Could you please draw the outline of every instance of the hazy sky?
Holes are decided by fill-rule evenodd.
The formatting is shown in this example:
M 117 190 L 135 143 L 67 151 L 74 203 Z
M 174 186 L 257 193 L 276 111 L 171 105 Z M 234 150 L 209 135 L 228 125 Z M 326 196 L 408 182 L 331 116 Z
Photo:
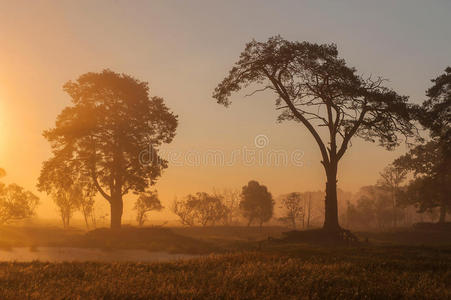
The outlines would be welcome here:
M 55 216 L 55 209 L 51 200 L 36 191 L 35 186 L 42 162 L 50 156 L 48 144 L 40 133 L 53 125 L 57 115 L 71 100 L 61 89 L 64 83 L 88 71 L 100 71 L 105 68 L 130 74 L 150 84 L 151 94 L 163 97 L 168 105 L 179 117 L 180 122 L 176 139 L 165 149 L 181 154 L 194 153 L 201 156 L 210 151 L 222 151 L 229 161 L 233 150 L 255 149 L 254 137 L 265 134 L 269 143 L 261 151 L 284 150 L 289 153 L 302 151 L 302 165 L 262 166 L 257 163 L 250 167 L 238 161 L 230 166 L 219 167 L 211 164 L 196 166 L 178 163 L 170 165 L 156 185 L 164 205 L 168 206 L 175 195 L 182 196 L 189 192 L 209 191 L 213 188 L 239 188 L 252 178 L 267 185 L 274 195 L 294 191 L 323 189 L 325 181 L 317 147 L 305 129 L 294 123 L 277 124 L 273 95 L 268 93 L 245 98 L 245 92 L 234 95 L 232 107 L 225 108 L 215 103 L 211 96 L 213 90 L 226 74 L 250 39 L 265 40 L 277 33 L 290 40 L 336 43 L 342 56 L 361 73 L 379 75 L 389 79 L 391 86 L 401 93 L 410 96 L 413 102 L 421 102 L 432 78 L 440 74 L 451 61 L 451 1 L 441 1 L 192 1 L 0 1 L 0 165 L 9 173 L 4 182 L 16 182 L 36 192 L 43 199 L 39 212 L 41 216 Z M 355 140 L 340 166 L 339 187 L 355 192 L 360 186 L 374 183 L 383 167 L 407 149 L 404 145 L 391 153 L 376 145 Z M 125 206 L 125 217 L 130 216 L 131 198 Z

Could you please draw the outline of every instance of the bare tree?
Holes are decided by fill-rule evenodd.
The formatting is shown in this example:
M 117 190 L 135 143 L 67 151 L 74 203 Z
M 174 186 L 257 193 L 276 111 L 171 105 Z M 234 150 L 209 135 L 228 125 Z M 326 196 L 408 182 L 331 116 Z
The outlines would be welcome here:
M 54 199 L 54 203 L 57 205 L 60 216 L 63 224 L 63 228 L 67 229 L 69 228 L 70 220 L 72 217 L 74 212 L 80 208 L 80 200 L 82 196 L 80 189 L 73 187 L 68 187 L 67 189 L 63 189 L 57 190 L 52 193 L 51 194 Z
M 294 192 L 283 197 L 281 202 L 282 204 L 281 208 L 285 210 L 285 215 L 284 219 L 289 222 L 293 229 L 296 229 L 296 221 L 300 219 L 304 219 L 305 213 L 305 203 L 300 193 Z
M 389 192 L 391 197 L 392 205 L 393 227 L 397 227 L 397 222 L 398 196 L 400 192 L 400 185 L 406 178 L 408 171 L 400 167 L 391 164 L 384 169 L 380 174 L 381 178 L 378 183 L 381 187 Z
M 239 208 L 240 198 L 240 191 L 231 189 L 225 189 L 221 191 L 215 190 L 213 194 L 217 197 L 221 199 L 225 209 L 224 224 L 227 225 L 231 225 L 236 223 L 237 219 L 240 214 Z
M 194 226 L 195 224 L 195 219 L 196 217 L 194 207 L 191 206 L 186 200 L 187 199 L 179 199 L 175 198 L 172 205 L 172 210 L 179 218 L 182 225 L 189 226 Z

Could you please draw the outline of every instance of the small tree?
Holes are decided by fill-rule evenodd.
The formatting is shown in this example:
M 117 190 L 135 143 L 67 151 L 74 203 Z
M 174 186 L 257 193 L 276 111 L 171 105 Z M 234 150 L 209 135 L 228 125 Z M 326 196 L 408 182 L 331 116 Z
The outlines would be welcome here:
M 11 222 L 28 218 L 34 215 L 35 209 L 39 202 L 39 198 L 29 191 L 27 191 L 22 187 L 21 187 L 16 184 L 11 184 L 7 186 L 0 182 L 0 224 L 3 224 Z
M 268 221 L 272 218 L 273 212 L 274 202 L 271 194 L 268 190 L 266 186 L 260 184 L 256 181 L 251 180 L 247 185 L 242 188 L 240 207 L 244 217 L 248 220 L 248 225 L 249 227 L 255 220 L 259 225 L 261 229 L 263 223 Z
M 215 191 L 214 196 L 221 199 L 224 206 L 224 214 L 225 212 L 224 221 L 224 225 L 231 225 L 235 224 L 240 213 L 239 209 L 240 197 L 240 191 L 231 189 L 225 189 L 222 191 Z
M 393 227 L 397 227 L 397 211 L 399 204 L 398 198 L 400 193 L 400 187 L 401 183 L 405 180 L 408 172 L 405 169 L 391 164 L 384 169 L 380 174 L 381 178 L 378 183 L 380 187 L 388 191 L 390 195 L 392 201 L 392 205 Z
M 145 221 L 148 219 L 148 213 L 152 211 L 159 211 L 163 209 L 163 207 L 159 199 L 156 191 L 148 191 L 140 194 L 134 206 L 134 210 L 138 211 L 136 219 L 139 226 L 143 226 Z
M 63 189 L 57 190 L 51 194 L 54 199 L 54 201 L 58 208 L 63 225 L 63 228 L 68 229 L 70 224 L 70 220 L 74 212 L 78 210 L 80 206 L 80 199 L 82 196 L 80 189 L 76 187 L 68 187 L 67 189 Z
M 296 229 L 296 220 L 303 218 L 305 213 L 303 199 L 300 193 L 294 192 L 283 197 L 281 201 L 282 205 L 281 208 L 285 210 L 284 219 L 289 222 L 293 229 Z
M 173 210 L 180 218 L 183 225 L 193 226 L 197 223 L 203 226 L 214 225 L 218 222 L 226 218 L 228 209 L 222 202 L 222 198 L 217 195 L 213 195 L 203 192 L 199 192 L 193 195 L 188 195 L 183 201 L 174 201 Z
M 87 228 L 89 228 L 89 220 L 93 212 L 95 188 L 92 184 L 87 174 L 82 172 L 75 163 L 69 163 L 62 157 L 54 157 L 43 163 L 37 186 L 39 191 L 45 192 L 52 197 L 58 209 L 64 228 L 69 228 L 70 220 L 75 211 L 80 210 L 84 217 Z
M 187 199 L 179 199 L 175 198 L 173 202 L 172 209 L 173 213 L 177 215 L 179 218 L 182 225 L 189 226 L 193 226 L 195 225 L 195 221 L 196 215 L 194 208 L 188 203 Z

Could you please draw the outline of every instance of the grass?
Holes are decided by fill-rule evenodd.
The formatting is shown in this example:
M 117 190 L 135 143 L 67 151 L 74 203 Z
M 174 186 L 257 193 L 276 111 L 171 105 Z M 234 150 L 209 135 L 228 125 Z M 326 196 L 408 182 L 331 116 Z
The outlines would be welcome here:
M 257 228 L 237 227 L 175 228 L 125 228 L 118 234 L 105 229 L 99 229 L 88 233 L 78 230 L 65 231 L 55 228 L 25 228 L 3 227 L 0 231 L 0 242 L 4 248 L 22 246 L 32 250 L 40 246 L 92 247 L 105 249 L 128 248 L 174 252 L 211 254 L 195 259 L 165 263 L 105 263 L 95 262 L 49 263 L 36 261 L 27 263 L 7 262 L 0 263 L 0 299 L 144 299 L 167 298 L 196 299 L 202 298 L 219 299 L 330 299 L 401 299 L 406 298 L 451 299 L 451 237 L 449 231 L 409 230 L 377 233 L 361 232 L 356 235 L 365 242 L 353 247 L 331 247 L 307 245 L 279 239 L 285 229 L 278 227 Z
M 391 299 L 410 298 L 451 299 L 451 248 L 383 247 L 340 249 L 301 247 L 297 245 L 279 245 L 264 251 L 248 251 L 210 256 L 192 260 L 169 263 L 140 264 L 136 263 L 45 263 L 41 262 L 21 263 L 0 263 L 0 299 L 38 299 L 42 298 L 63 299 L 145 299 L 166 298 L 197 299 L 201 298 L 220 299 L 297 299 Z

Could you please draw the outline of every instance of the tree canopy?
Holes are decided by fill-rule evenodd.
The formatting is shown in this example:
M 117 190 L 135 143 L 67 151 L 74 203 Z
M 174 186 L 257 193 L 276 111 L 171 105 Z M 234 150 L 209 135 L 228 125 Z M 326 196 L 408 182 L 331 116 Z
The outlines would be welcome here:
M 268 221 L 272 218 L 273 212 L 274 202 L 271 194 L 268 190 L 266 186 L 260 184 L 256 181 L 251 180 L 247 185 L 242 188 L 240 207 L 244 217 L 248 220 L 248 225 L 251 225 L 254 221 L 258 223 L 261 227 L 263 223 Z
M 451 67 L 446 67 L 445 73 L 432 80 L 433 86 L 426 91 L 428 98 L 417 110 L 417 118 L 424 128 L 429 130 L 431 139 L 427 143 L 418 145 L 407 153 L 395 160 L 394 164 L 414 174 L 415 178 L 408 186 L 404 196 L 404 200 L 417 206 L 420 212 L 438 207 L 440 208 L 440 215 L 439 222 L 445 222 L 447 212 L 451 211 L 451 125 Z
M 111 228 L 120 228 L 123 205 L 122 197 L 129 192 L 142 192 L 156 181 L 163 169 L 167 167 L 167 162 L 158 156 L 158 148 L 164 143 L 170 143 L 174 137 L 177 126 L 177 118 L 164 103 L 162 98 L 149 96 L 149 88 L 147 82 L 140 81 L 126 74 L 118 74 L 107 69 L 100 73 L 87 73 L 82 75 L 75 81 L 69 81 L 64 86 L 64 90 L 71 97 L 72 105 L 65 108 L 57 118 L 55 127 L 44 132 L 44 137 L 50 142 L 53 154 L 49 161 L 54 161 L 56 165 L 61 163 L 89 180 L 98 192 L 111 204 Z M 151 160 L 144 162 L 140 160 L 142 151 L 148 150 L 150 146 Z
M 140 193 L 135 203 L 134 208 L 137 212 L 136 220 L 137 220 L 139 226 L 143 226 L 145 221 L 148 219 L 148 213 L 152 211 L 159 211 L 163 209 L 163 207 L 159 199 L 157 191 L 148 191 L 146 192 Z
M 36 206 L 39 204 L 39 198 L 31 192 L 26 190 L 22 187 L 16 184 L 12 184 L 6 185 L 0 182 L 0 224 L 2 224 L 24 219 L 34 216 Z

